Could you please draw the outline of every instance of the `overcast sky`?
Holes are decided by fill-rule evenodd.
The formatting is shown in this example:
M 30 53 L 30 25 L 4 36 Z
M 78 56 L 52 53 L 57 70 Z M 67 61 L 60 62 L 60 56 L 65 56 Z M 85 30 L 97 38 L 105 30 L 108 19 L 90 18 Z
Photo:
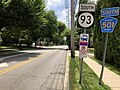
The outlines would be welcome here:
M 50 10 L 54 10 L 58 18 L 58 20 L 59 20 L 65 23 L 66 21 L 66 13 L 65 4 L 65 0 L 45 0 L 47 3 L 47 9 Z M 72 0 L 68 0 L 68 4 L 70 8 L 70 1 Z M 97 0 L 93 0 L 91 1 L 95 1 Z M 77 9 L 79 8 L 77 7 L 76 7 Z M 80 0 L 78 0 L 78 1 L 79 1 Z

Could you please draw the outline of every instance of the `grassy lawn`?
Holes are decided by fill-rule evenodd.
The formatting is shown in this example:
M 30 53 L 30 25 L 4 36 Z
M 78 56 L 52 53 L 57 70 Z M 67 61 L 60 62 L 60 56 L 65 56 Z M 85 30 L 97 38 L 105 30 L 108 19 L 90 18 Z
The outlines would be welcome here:
M 21 53 L 22 52 L 17 52 L 19 51 L 18 48 L 16 48 L 12 46 L 0 46 L 0 57 L 3 57 L 13 55 Z
M 17 46 L 0 46 L 0 50 L 2 51 L 3 50 L 16 50 L 14 51 L 18 50 L 16 51 L 21 50 L 32 50 L 41 49 L 39 48 L 31 47 L 25 46 L 21 46 L 21 48 L 20 48 Z
M 0 46 L 0 49 L 8 49 L 12 47 L 9 46 Z
M 84 63 L 83 66 L 83 72 L 82 85 L 79 84 L 79 76 L 80 78 L 79 73 L 80 69 L 79 71 L 80 64 L 79 59 L 77 56 L 75 59 L 71 59 L 70 62 L 70 70 L 69 74 L 70 72 L 69 83 L 70 81 L 69 85 L 70 83 L 69 88 L 71 90 L 112 90 L 110 88 L 102 83 L 102 85 L 99 85 L 99 79 L 95 73 Z

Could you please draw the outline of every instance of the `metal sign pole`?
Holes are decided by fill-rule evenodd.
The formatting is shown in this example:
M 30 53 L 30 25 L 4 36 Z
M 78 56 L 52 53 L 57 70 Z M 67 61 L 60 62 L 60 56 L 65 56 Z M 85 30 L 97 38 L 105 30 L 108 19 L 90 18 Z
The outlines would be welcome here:
M 84 28 L 84 34 L 86 34 L 86 28 Z
M 78 60 L 80 60 L 80 79 L 79 84 L 82 84 L 82 72 L 83 62 L 83 58 Z
M 109 33 L 106 33 L 105 40 L 104 48 L 103 55 L 103 57 L 102 68 L 101 72 L 100 77 L 99 85 L 101 85 L 103 74 L 105 63 L 106 50 L 107 46 L 108 34 Z
M 80 79 L 79 84 L 82 84 L 82 72 L 83 70 L 82 71 L 83 65 L 83 61 L 84 63 L 83 59 L 85 58 L 80 59 L 79 57 L 80 63 Z M 86 34 L 86 28 L 84 28 L 84 34 Z

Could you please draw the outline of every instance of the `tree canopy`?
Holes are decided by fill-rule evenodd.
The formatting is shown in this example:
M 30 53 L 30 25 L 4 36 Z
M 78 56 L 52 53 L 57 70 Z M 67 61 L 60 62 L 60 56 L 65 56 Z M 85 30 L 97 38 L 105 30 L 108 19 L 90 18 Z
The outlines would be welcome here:
M 62 33 L 65 29 L 66 27 L 64 23 L 58 21 L 54 11 L 45 9 L 46 5 L 44 0 L 0 0 L 0 29 L 2 40 L 2 45 L 9 45 L 13 44 L 18 45 L 18 43 L 21 47 L 21 44 L 25 43 L 29 45 L 33 43 L 35 43 L 35 47 L 40 41 L 52 42 L 56 42 L 54 40 L 54 37 L 59 30 L 59 37 L 61 32 Z

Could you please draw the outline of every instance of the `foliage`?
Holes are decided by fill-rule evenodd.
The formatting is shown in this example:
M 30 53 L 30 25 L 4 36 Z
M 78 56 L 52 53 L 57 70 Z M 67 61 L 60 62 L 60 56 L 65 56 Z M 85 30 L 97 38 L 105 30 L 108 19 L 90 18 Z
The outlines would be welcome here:
M 46 23 L 44 25 L 43 31 L 41 31 L 42 33 L 44 38 L 48 38 L 50 40 L 54 39 L 53 38 L 53 36 L 51 35 L 55 34 L 55 31 L 56 33 L 58 29 L 57 26 L 57 16 L 56 16 L 54 11 L 50 10 L 51 11 L 46 12 L 45 16 L 43 17 L 46 18 Z
M 58 45 L 68 44 L 66 42 L 66 38 L 67 40 L 69 30 L 67 29 L 65 24 L 62 22 L 58 21 L 57 23 L 57 27 L 58 29 L 54 35 L 53 33 L 53 42 L 57 44 L 55 45 L 60 44 Z
M 54 11 L 50 10 L 45 10 L 46 5 L 44 0 L 0 0 L 0 33 L 2 40 L 2 45 L 17 45 L 21 46 L 23 44 L 28 44 L 29 47 L 32 43 L 35 43 L 35 48 L 37 44 L 37 43 L 41 43 L 41 41 L 44 41 L 48 43 L 45 45 L 49 45 L 51 42 L 56 43 L 56 39 L 57 39 L 59 44 L 64 44 L 64 36 L 63 32 L 66 28 L 65 24 L 61 22 L 57 21 L 57 16 L 56 16 Z
M 103 48 L 105 36 L 106 35 L 102 33 L 100 27 L 100 19 L 102 19 L 100 15 L 101 15 L 101 9 L 103 8 L 116 7 L 120 7 L 120 1 L 118 0 L 109 0 L 103 1 L 105 0 L 99 0 L 97 3 L 96 14 L 95 23 L 94 38 L 94 42 L 95 54 L 96 58 L 100 59 L 101 60 L 102 60 Z M 120 67 L 120 29 L 119 31 L 120 27 L 120 22 L 119 20 L 117 24 L 117 25 L 114 31 L 112 32 L 114 33 L 109 33 L 107 48 L 106 58 L 106 62 L 107 62 L 113 65 L 113 64 L 117 66 L 118 67 Z M 120 18 L 120 16 L 119 16 L 115 18 L 118 18 L 118 21 Z

